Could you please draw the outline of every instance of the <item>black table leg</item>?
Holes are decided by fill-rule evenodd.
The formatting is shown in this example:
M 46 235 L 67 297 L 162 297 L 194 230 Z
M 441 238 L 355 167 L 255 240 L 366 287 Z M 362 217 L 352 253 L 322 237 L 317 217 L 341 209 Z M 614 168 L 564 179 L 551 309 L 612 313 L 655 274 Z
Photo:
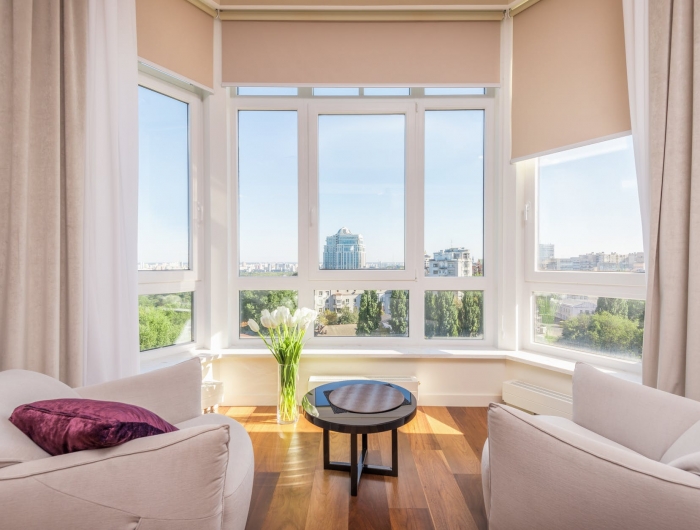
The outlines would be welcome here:
M 351 487 L 350 488 L 352 496 L 357 496 L 357 490 L 363 473 L 368 474 L 398 477 L 398 434 L 396 429 L 392 430 L 392 466 L 390 467 L 366 464 L 368 448 L 367 434 L 362 434 L 361 449 L 361 453 L 358 460 L 358 442 L 356 434 L 350 434 L 351 448 L 351 459 L 350 463 L 344 462 L 330 462 L 330 440 L 329 431 L 324 429 L 323 432 L 323 447 L 324 469 L 350 472 Z

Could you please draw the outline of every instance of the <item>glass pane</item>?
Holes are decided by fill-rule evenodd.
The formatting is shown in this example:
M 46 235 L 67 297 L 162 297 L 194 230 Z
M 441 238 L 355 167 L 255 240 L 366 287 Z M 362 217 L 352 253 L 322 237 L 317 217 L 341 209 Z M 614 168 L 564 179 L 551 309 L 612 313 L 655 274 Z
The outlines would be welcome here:
M 364 96 L 410 96 L 410 88 L 385 88 L 369 87 L 364 89 Z
M 446 96 L 469 95 L 485 95 L 485 88 L 472 88 L 461 87 L 457 88 L 425 88 L 425 96 Z
M 483 339 L 483 291 L 425 291 L 425 338 L 456 338 Z
M 297 190 L 298 157 L 297 138 L 297 111 L 240 111 L 238 115 L 239 211 L 239 243 L 240 259 L 239 270 L 241 276 L 297 276 Z
M 138 270 L 176 270 L 189 269 L 190 241 L 189 218 L 189 187 L 188 118 L 188 104 L 143 87 L 139 87 L 139 180 L 138 229 Z
M 315 336 L 330 337 L 368 336 L 375 337 L 408 337 L 408 329 L 409 291 L 405 290 L 316 290 L 315 295 L 315 309 L 319 314 L 315 329 Z
M 285 306 L 293 312 L 298 308 L 298 292 L 294 290 L 249 290 L 245 291 L 240 291 L 240 302 L 239 306 L 240 310 L 240 339 L 247 339 L 258 338 L 257 332 L 256 334 L 248 327 L 247 323 L 249 319 L 254 319 L 258 324 L 263 335 L 269 335 L 269 331 L 261 325 L 260 313 L 265 309 L 271 312 L 281 306 Z
M 144 351 L 173 345 L 191 342 L 194 340 L 192 321 L 193 292 L 150 295 L 139 295 L 139 329 L 140 351 Z
M 614 357 L 636 360 L 642 360 L 643 331 L 645 310 L 645 302 L 641 300 L 595 297 L 579 295 L 543 293 L 534 293 L 534 341 L 541 344 L 578 350 Z
M 313 96 L 359 96 L 359 88 L 313 88 Z
M 643 241 L 632 138 L 628 136 L 539 158 L 538 206 L 539 232 L 538 269 L 552 271 L 619 272 L 644 272 Z
M 457 276 L 482 276 L 484 271 L 483 254 L 484 207 L 483 202 L 484 178 L 484 111 L 480 110 L 425 111 L 425 252 L 424 267 L 426 276 L 434 277 Z
M 299 90 L 295 87 L 238 87 L 237 92 L 238 96 L 296 96 Z
M 324 115 L 319 117 L 319 256 L 321 269 L 404 269 L 405 115 Z

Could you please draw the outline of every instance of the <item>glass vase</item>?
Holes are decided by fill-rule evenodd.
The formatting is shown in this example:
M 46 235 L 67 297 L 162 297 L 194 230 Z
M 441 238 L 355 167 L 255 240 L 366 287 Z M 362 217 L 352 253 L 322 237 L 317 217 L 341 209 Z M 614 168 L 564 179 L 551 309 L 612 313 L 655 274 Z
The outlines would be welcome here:
M 299 363 L 294 363 L 290 364 L 278 364 L 278 391 L 277 414 L 277 422 L 280 424 L 293 424 L 297 422 L 299 417 L 299 408 L 296 399 L 296 393 L 298 378 Z

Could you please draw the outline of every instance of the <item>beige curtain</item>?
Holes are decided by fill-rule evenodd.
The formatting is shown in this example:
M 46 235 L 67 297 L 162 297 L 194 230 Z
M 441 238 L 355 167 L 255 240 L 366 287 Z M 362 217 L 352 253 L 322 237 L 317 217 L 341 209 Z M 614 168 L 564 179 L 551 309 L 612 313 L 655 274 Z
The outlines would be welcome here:
M 87 0 L 1 0 L 0 5 L 0 369 L 21 368 L 42 372 L 73 385 L 83 384 L 83 240 L 82 236 L 85 126 L 85 78 L 87 23 Z
M 643 361 L 644 384 L 700 401 L 700 128 L 700 0 L 655 0 L 649 2 L 650 184 L 650 247 Z

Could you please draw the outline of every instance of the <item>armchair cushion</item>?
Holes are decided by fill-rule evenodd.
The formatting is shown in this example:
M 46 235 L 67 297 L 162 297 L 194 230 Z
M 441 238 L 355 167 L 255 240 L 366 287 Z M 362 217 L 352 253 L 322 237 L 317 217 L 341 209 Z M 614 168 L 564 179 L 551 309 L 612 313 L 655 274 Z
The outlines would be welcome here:
M 0 449 L 0 468 L 37 459 L 48 458 L 49 454 L 34 443 L 14 425 L 8 420 L 16 406 L 39 400 L 80 397 L 75 391 L 63 383 L 44 374 L 22 370 L 7 370 L 0 373 Z
M 73 398 L 46 400 L 18 406 L 13 413 L 9 420 L 46 452 L 53 456 L 83 450 L 113 447 L 138 438 L 175 431 L 177 428 L 162 419 L 155 414 L 138 406 L 115 402 Z
M 671 462 L 690 454 L 700 453 L 700 420 L 694 424 L 679 437 L 664 454 L 660 460 L 663 463 L 667 463 L 672 465 Z

